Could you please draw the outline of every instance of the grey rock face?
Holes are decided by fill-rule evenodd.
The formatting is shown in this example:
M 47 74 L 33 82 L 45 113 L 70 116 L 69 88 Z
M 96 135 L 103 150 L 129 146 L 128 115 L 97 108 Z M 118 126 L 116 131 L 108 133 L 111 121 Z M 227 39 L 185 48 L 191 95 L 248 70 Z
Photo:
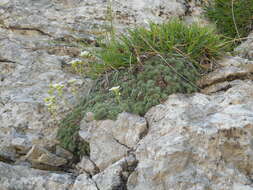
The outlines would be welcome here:
M 125 113 L 120 113 L 112 129 L 113 137 L 119 142 L 130 148 L 133 148 L 140 140 L 146 133 L 148 129 L 147 127 L 147 123 L 145 119 L 136 115 Z
M 110 165 L 127 155 L 130 150 L 139 142 L 143 134 L 147 133 L 147 124 L 145 119 L 135 115 L 126 113 L 120 113 L 116 121 L 109 120 L 99 121 L 94 121 L 87 123 L 84 119 L 81 125 L 81 129 L 79 133 L 82 138 L 90 144 L 90 158 L 96 165 L 101 171 Z
M 137 162 L 136 158 L 132 155 L 129 156 L 124 158 L 115 163 L 107 168 L 102 172 L 94 176 L 93 177 L 92 179 L 96 182 L 98 189 L 108 190 L 112 190 L 116 189 L 121 190 L 126 190 L 127 186 L 126 187 L 127 180 L 129 176 L 132 171 L 136 166 Z
M 73 190 L 98 190 L 98 189 L 95 182 L 86 174 L 85 173 L 80 175 L 76 178 L 73 188 L 71 189 Z
M 248 59 L 253 60 L 253 31 L 248 37 L 248 39 L 235 49 L 235 52 L 239 54 L 239 55 Z
M 55 154 L 60 157 L 70 160 L 73 158 L 73 154 L 70 152 L 59 146 L 56 146 L 56 149 Z
M 0 144 L 1 154 L 16 160 L 22 154 L 26 153 L 34 144 L 44 147 L 52 147 L 56 144 L 55 139 L 57 129 L 45 106 L 43 99 L 48 96 L 48 87 L 50 83 L 61 83 L 67 87 L 64 89 L 65 99 L 69 100 L 70 104 L 74 104 L 76 97 L 71 94 L 71 91 L 67 84 L 69 79 L 75 79 L 79 80 L 77 89 L 83 96 L 91 86 L 91 81 L 87 79 L 83 79 L 72 73 L 68 72 L 69 68 L 65 65 L 73 58 L 78 57 L 82 49 L 81 42 L 93 43 L 96 36 L 102 33 L 104 34 L 109 25 L 108 16 L 108 1 L 100 0 L 66 0 L 62 1 L 54 0 L 37 1 L 29 0 L 22 1 L 18 0 L 1 0 L 0 7 L 0 122 Z M 133 26 L 141 24 L 146 25 L 144 21 L 152 20 L 156 22 L 160 22 L 174 16 L 181 16 L 185 14 L 186 8 L 183 0 L 160 0 L 156 1 L 146 0 L 131 0 L 123 1 L 115 0 L 112 4 L 114 19 L 114 24 L 117 29 L 121 31 L 128 26 Z M 59 109 L 61 117 L 69 110 L 64 104 L 64 100 L 59 103 Z
M 78 171 L 81 173 L 86 173 L 92 175 L 94 175 L 99 172 L 99 170 L 96 165 L 92 162 L 88 156 L 83 156 L 81 162 L 78 163 L 76 167 L 77 167 Z
M 78 76 L 70 72 L 66 63 L 78 56 L 83 47 L 81 42 L 94 43 L 95 37 L 99 34 L 104 34 L 109 25 L 107 18 L 108 1 L 100 0 L 46 0 L 42 1 L 26 0 L 1 0 L 0 5 L 0 184 L 0 190 L 11 190 L 15 189 L 26 190 L 140 190 L 205 190 L 209 189 L 236 190 L 252 190 L 253 146 L 253 109 L 252 54 L 252 41 L 251 37 L 237 49 L 241 57 L 231 57 L 220 63 L 221 68 L 207 75 L 199 84 L 204 88 L 202 94 L 198 93 L 190 95 L 171 95 L 166 102 L 151 109 L 144 118 L 126 113 L 120 114 L 117 120 L 95 121 L 91 112 L 84 119 L 79 133 L 82 138 L 90 143 L 90 157 L 84 157 L 78 165 L 80 174 L 75 180 L 72 175 L 60 172 L 52 172 L 32 169 L 25 165 L 39 165 L 43 169 L 58 169 L 63 166 L 74 156 L 66 150 L 56 147 L 55 154 L 47 150 L 53 150 L 57 142 L 55 138 L 57 128 L 45 107 L 43 99 L 48 96 L 48 87 L 50 83 L 60 83 L 64 84 L 65 99 L 69 99 L 72 105 L 76 102 L 76 98 L 71 93 L 68 84 L 69 79 L 78 79 L 77 89 L 83 95 L 91 88 L 92 81 Z M 201 1 L 167 0 L 113 0 L 112 4 L 115 28 L 122 33 L 127 26 L 146 25 L 147 21 L 161 22 L 175 16 L 183 16 L 191 11 L 196 15 L 200 14 L 201 10 L 193 6 Z M 62 100 L 59 104 L 59 109 L 62 117 L 68 110 Z M 186 17 L 186 21 L 190 23 L 196 18 Z M 2 161 L 19 164 L 19 166 L 2 163 Z
M 104 190 L 126 190 L 127 186 L 126 187 L 127 180 L 129 176 L 137 165 L 137 161 L 134 155 L 130 154 L 129 156 L 125 157 L 106 168 L 105 170 L 91 177 L 86 174 L 88 173 L 84 173 L 78 176 L 76 180 L 74 185 L 73 190 Z
M 184 95 L 171 95 L 166 102 L 151 109 L 145 116 L 149 123 L 149 133 L 141 140 L 135 153 L 139 163 L 136 169 L 129 178 L 128 183 L 128 189 L 138 190 L 145 189 L 156 190 L 171 189 L 237 189 L 234 187 L 244 186 L 252 189 L 253 185 L 249 180 L 252 167 L 253 151 L 252 147 L 253 117 L 253 81 L 247 81 L 236 85 L 225 92 L 222 92 L 209 96 L 201 94 L 195 94 L 190 96 Z
M 123 157 L 127 154 L 128 148 L 118 143 L 113 137 L 111 131 L 113 127 L 113 121 L 107 120 L 100 122 L 93 122 L 91 126 L 91 124 L 89 124 L 89 133 L 92 135 L 88 138 L 84 138 L 90 145 L 90 158 L 96 165 L 100 170 L 103 170 L 110 165 Z M 86 136 L 84 131 L 80 131 L 81 137 L 82 137 Z
M 0 8 L 0 106 L 0 149 L 4 151 L 2 153 L 13 159 L 20 154 L 26 153 L 33 144 L 40 144 L 40 146 L 49 147 L 54 146 L 57 128 L 52 119 L 44 104 L 44 98 L 48 96 L 49 83 L 61 83 L 65 85 L 64 93 L 72 105 L 75 101 L 75 97 L 71 93 L 67 85 L 67 80 L 75 78 L 82 82 L 77 85 L 77 89 L 84 94 L 91 87 L 91 81 L 86 79 L 82 79 L 78 76 L 70 73 L 63 69 L 63 64 L 70 60 L 74 56 L 78 56 L 80 50 L 74 47 L 69 44 L 64 46 L 51 43 L 60 36 L 59 31 L 65 32 L 64 25 L 60 11 L 58 15 L 56 10 L 59 3 L 48 1 L 4 1 L 5 2 Z M 62 102 L 59 102 L 59 110 L 63 117 L 68 108 Z M 68 11 L 66 8 L 61 11 Z M 58 28 L 61 24 L 62 28 Z
M 3 163 L 0 162 L 0 185 L 1 183 L 0 189 L 3 190 L 36 190 L 69 190 L 74 182 L 72 176 L 67 174 L 49 172 L 32 169 L 25 166 L 14 166 Z
M 45 149 L 38 146 L 34 145 L 31 149 L 27 154 L 25 157 L 28 160 L 35 164 L 44 164 L 54 166 L 61 166 L 66 164 L 67 162 L 67 160 L 65 158 L 59 157 L 51 153 Z
M 209 94 L 214 93 L 219 91 L 223 91 L 230 88 L 236 84 L 240 83 L 240 81 L 235 81 L 238 80 L 246 80 L 253 79 L 252 73 L 253 71 L 253 61 L 239 57 L 226 57 L 220 61 L 219 64 L 221 67 L 210 73 L 206 75 L 200 80 L 198 85 L 202 88 L 201 92 L 207 94 Z

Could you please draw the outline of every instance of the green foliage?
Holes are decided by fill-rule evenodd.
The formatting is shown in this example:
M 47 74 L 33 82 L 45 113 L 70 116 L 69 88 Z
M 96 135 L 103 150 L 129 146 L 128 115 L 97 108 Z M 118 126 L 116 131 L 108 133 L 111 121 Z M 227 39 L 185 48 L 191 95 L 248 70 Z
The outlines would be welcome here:
M 99 78 L 95 87 L 89 95 L 84 98 L 83 102 L 79 104 L 80 105 L 62 121 L 60 128 L 58 131 L 58 138 L 61 144 L 61 146 L 69 150 L 77 155 L 89 154 L 89 148 L 86 142 L 81 142 L 78 136 L 79 124 L 85 113 L 90 112 L 94 112 L 96 120 L 109 119 L 116 119 L 118 114 L 124 111 L 141 115 L 142 116 L 146 113 L 149 108 L 163 102 L 170 94 L 178 92 L 183 93 L 189 93 L 199 90 L 194 84 L 199 77 L 199 73 L 196 67 L 184 58 L 167 58 L 165 63 L 158 57 L 151 58 L 142 65 L 135 65 L 131 68 L 127 68 L 117 71 L 112 72 Z M 109 88 L 120 85 L 120 100 L 115 98 L 115 93 L 109 90 Z M 167 65 L 168 64 L 172 65 L 173 69 Z M 181 72 L 182 76 L 177 75 Z
M 197 69 L 188 61 L 183 58 L 167 58 L 165 63 L 162 59 L 156 56 L 151 58 L 142 65 L 136 65 L 129 69 L 130 68 L 123 69 L 119 71 L 114 71 L 107 76 L 103 76 L 99 82 L 104 81 L 102 86 L 98 85 L 95 91 L 90 94 L 89 107 L 87 107 L 87 111 L 92 111 L 95 115 L 95 119 L 115 119 L 119 113 L 124 111 L 141 115 L 142 116 L 146 113 L 149 108 L 163 102 L 170 94 L 178 92 L 183 93 L 190 93 L 195 91 L 198 89 L 194 84 L 199 77 L 200 76 Z M 120 100 L 115 99 L 115 94 L 107 89 L 114 86 L 120 86 Z M 167 65 L 168 64 L 173 65 L 173 69 Z M 178 75 L 180 72 L 182 76 Z
M 112 40 L 108 43 L 103 45 L 101 51 L 98 51 L 96 56 L 100 58 L 104 63 L 94 63 L 90 64 L 91 73 L 101 74 L 108 70 L 116 69 L 130 66 L 137 63 L 141 63 L 148 58 L 153 56 L 159 53 L 167 56 L 174 54 L 180 55 L 190 60 L 198 67 L 202 64 L 211 62 L 222 54 L 227 47 L 224 39 L 221 39 L 220 35 L 215 34 L 213 29 L 209 27 L 201 27 L 196 24 L 188 25 L 179 20 L 173 20 L 163 24 L 157 24 L 151 23 L 149 29 L 143 27 L 139 27 L 128 31 L 128 35 L 122 35 L 116 40 Z
M 251 0 L 214 0 L 214 2 L 213 2 L 205 8 L 205 13 L 206 15 L 210 20 L 215 22 L 219 31 L 220 32 L 226 36 L 232 38 L 238 38 L 246 37 L 252 29 L 253 27 L 253 1 Z
M 83 117 L 83 113 L 82 110 L 85 104 L 86 103 L 82 102 L 75 108 L 74 108 L 73 112 L 70 113 L 61 121 L 60 126 L 58 130 L 57 137 L 62 147 L 70 151 L 77 157 L 81 156 L 82 155 L 88 155 L 89 153 L 89 147 L 88 143 L 82 140 L 81 139 L 78 134 L 80 122 Z
M 80 139 L 78 138 L 79 124 L 85 113 L 89 112 L 93 112 L 96 120 L 109 119 L 116 119 L 117 115 L 123 111 L 138 114 L 142 116 L 152 107 L 165 101 L 170 94 L 175 93 L 189 93 L 197 91 L 198 87 L 195 84 L 199 78 L 201 72 L 207 67 L 201 67 L 205 64 L 211 63 L 225 51 L 227 47 L 225 41 L 211 29 L 207 27 L 201 27 L 195 24 L 189 26 L 178 20 L 174 20 L 167 23 L 159 25 L 151 22 L 149 30 L 141 27 L 132 30 L 126 35 L 121 35 L 118 39 L 114 38 L 106 44 L 102 44 L 101 49 L 93 54 L 97 61 L 86 62 L 84 72 L 96 77 L 97 83 L 89 94 L 85 96 L 83 102 L 61 122 L 61 126 L 58 132 L 58 139 L 63 147 L 75 153 L 82 154 L 89 154 L 89 149 L 86 143 L 80 145 Z M 116 91 L 110 88 L 120 86 Z

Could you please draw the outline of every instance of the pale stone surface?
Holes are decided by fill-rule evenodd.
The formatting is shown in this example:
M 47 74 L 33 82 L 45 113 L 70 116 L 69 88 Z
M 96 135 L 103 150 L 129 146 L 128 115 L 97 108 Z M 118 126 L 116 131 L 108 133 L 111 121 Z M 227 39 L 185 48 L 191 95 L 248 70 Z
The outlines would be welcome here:
M 253 154 L 252 144 L 253 138 L 253 81 L 248 81 L 234 86 L 225 92 L 222 92 L 209 96 L 201 94 L 195 94 L 191 96 L 183 95 L 171 95 L 165 103 L 154 107 L 145 116 L 149 123 L 149 133 L 141 140 L 135 153 L 139 163 L 135 172 L 130 175 L 128 182 L 128 189 L 135 190 L 149 189 L 150 190 L 195 189 L 221 189 L 228 190 L 240 186 L 245 188 L 253 187 L 253 183 L 248 179 L 251 178 Z
M 113 137 L 112 133 L 112 129 L 114 126 L 114 121 L 109 120 L 105 120 L 103 121 L 96 121 L 88 123 L 81 125 L 81 130 L 79 133 L 82 138 L 90 144 L 90 158 L 96 165 L 101 171 L 113 163 L 119 160 L 127 154 L 128 148 L 118 143 L 116 139 Z
M 137 165 L 137 161 L 134 155 L 130 154 L 129 156 L 125 157 L 106 168 L 105 170 L 91 177 L 84 173 L 78 176 L 76 180 L 74 185 L 73 190 L 126 190 L 126 185 L 127 179 L 136 166 Z
M 85 173 L 80 175 L 76 178 L 73 188 L 71 189 L 73 190 L 99 190 L 96 185 L 94 181 L 86 174 Z
M 147 123 L 145 119 L 139 116 L 127 113 L 120 113 L 115 123 L 113 129 L 112 127 L 113 137 L 116 139 L 122 144 L 126 145 L 127 147 L 132 148 L 138 143 L 142 136 L 146 133 L 148 129 L 147 127 Z
M 11 144 L 17 151 L 24 154 L 28 152 L 28 151 L 31 147 L 31 143 L 25 138 L 19 137 L 15 137 L 17 138 L 13 138 Z
M 84 95 L 89 90 L 92 84 L 91 80 L 82 78 L 70 72 L 66 63 L 79 55 L 82 48 L 80 41 L 94 43 L 95 37 L 104 32 L 109 23 L 106 19 L 108 1 L 100 0 L 46 0 L 42 1 L 26 0 L 1 0 L 0 5 L 0 161 L 15 163 L 20 165 L 10 165 L 0 162 L 0 190 L 11 190 L 15 189 L 26 190 L 127 190 L 205 190 L 209 189 L 226 190 L 253 190 L 252 176 L 253 170 L 253 99 L 252 64 L 253 54 L 252 36 L 244 43 L 236 49 L 240 57 L 228 57 L 219 64 L 223 67 L 207 75 L 199 84 L 206 87 L 202 92 L 211 95 L 206 95 L 198 93 L 191 95 L 171 95 L 166 102 L 151 109 L 144 118 L 130 114 L 121 113 L 116 121 L 107 120 L 98 122 L 94 121 L 91 113 L 82 121 L 80 136 L 90 143 L 91 152 L 90 157 L 83 157 L 79 164 L 81 175 L 75 178 L 69 174 L 51 172 L 31 169 L 27 160 L 31 162 L 32 167 L 37 164 L 43 169 L 65 169 L 67 161 L 72 159 L 72 154 L 57 146 L 55 154 L 47 150 L 53 150 L 57 142 L 55 138 L 57 129 L 49 115 L 44 105 L 43 99 L 48 96 L 48 87 L 51 82 L 60 82 L 67 86 L 63 91 L 67 93 L 66 97 L 73 105 L 76 99 L 70 91 L 68 84 L 68 79 L 77 79 L 76 88 Z M 204 1 L 198 0 L 189 1 L 181 0 L 113 0 L 112 6 L 115 19 L 114 24 L 120 33 L 128 26 L 142 25 L 147 26 L 147 21 L 161 22 L 175 16 L 184 16 L 188 14 L 185 20 L 189 23 L 196 21 L 206 25 L 205 20 L 200 20 L 201 9 L 194 6 Z M 68 109 L 60 103 L 61 118 Z
M 68 160 L 71 160 L 73 158 L 73 154 L 65 149 L 57 145 L 56 148 L 55 154 L 60 157 L 64 158 Z
M 125 156 L 131 148 L 132 148 L 139 142 L 141 138 L 147 131 L 147 124 L 145 119 L 139 116 L 127 113 L 122 113 L 118 115 L 118 116 L 116 121 L 108 120 L 102 121 L 98 121 L 86 122 L 84 117 L 81 125 L 81 129 L 79 133 L 82 138 L 90 144 L 90 158 L 96 165 L 100 170 L 103 170 L 111 164 L 119 160 Z
M 122 174 L 123 170 L 122 165 L 123 164 L 125 163 L 117 163 L 121 161 L 119 161 L 114 164 L 110 166 L 102 172 L 94 176 L 93 175 L 93 180 L 97 182 L 96 183 L 99 189 L 107 190 L 120 189 L 124 189 L 120 186 L 122 186 Z
M 205 76 L 199 81 L 199 85 L 203 87 L 208 86 L 219 83 L 219 82 L 223 82 L 227 80 L 232 80 L 237 78 L 240 79 L 244 79 L 248 77 L 248 73 L 249 74 L 252 72 L 246 67 L 227 66 L 218 69 L 211 73 Z M 253 68 L 253 63 L 252 66 Z
M 65 165 L 67 162 L 68 161 L 64 158 L 57 156 L 56 155 L 51 153 L 45 149 L 41 147 L 34 145 L 31 149 L 27 154 L 25 157 L 28 160 L 33 163 L 38 164 L 44 164 L 52 166 L 58 166 Z
M 67 174 L 59 173 L 55 173 L 51 172 L 32 169 L 25 166 L 14 166 L 0 162 L 0 189 L 3 190 L 70 190 L 74 181 L 71 175 Z
M 76 166 L 79 172 L 82 173 L 84 172 L 90 174 L 90 175 L 94 175 L 99 172 L 99 170 L 96 165 L 92 162 L 88 156 L 83 156 L 81 162 L 79 162 Z
M 252 187 L 247 185 L 239 184 L 234 184 L 233 189 L 234 190 L 253 190 L 253 185 Z
M 43 99 L 48 96 L 48 87 L 50 83 L 61 83 L 67 87 L 63 90 L 66 94 L 65 99 L 69 100 L 70 104 L 74 104 L 76 99 L 70 91 L 68 84 L 68 79 L 78 79 L 77 90 L 83 95 L 90 89 L 92 82 L 69 72 L 69 66 L 65 66 L 69 61 L 78 56 L 83 48 L 81 42 L 94 43 L 95 37 L 105 32 L 105 28 L 108 28 L 109 24 L 107 12 L 108 8 L 108 1 L 100 0 L 45 0 L 41 1 L 27 0 L 23 1 L 17 0 L 1 0 L 0 5 L 0 119 L 0 143 L 1 155 L 5 155 L 13 159 L 18 158 L 27 148 L 34 144 L 46 147 L 53 147 L 56 143 L 55 139 L 57 129 L 45 106 Z M 118 0 L 113 0 L 112 7 L 115 20 L 114 25 L 120 31 L 129 26 L 130 27 L 142 24 L 145 25 L 146 21 L 151 20 L 157 22 L 167 20 L 173 16 L 184 16 L 188 7 L 184 0 L 128 0 L 124 1 Z M 60 118 L 69 110 L 62 100 L 59 104 Z M 26 144 L 16 144 L 17 140 L 12 141 L 14 132 L 18 136 L 22 136 L 26 140 Z M 16 151 L 17 146 L 23 149 L 21 152 Z
M 17 147 L 21 148 L 20 141 L 18 146 L 16 136 L 22 136 L 26 141 L 22 148 L 25 149 L 33 144 L 39 144 L 42 146 L 53 146 L 55 143 L 55 139 L 57 128 L 53 122 L 44 104 L 43 99 L 48 96 L 49 83 L 61 83 L 67 86 L 67 80 L 74 78 L 81 80 L 81 84 L 77 86 L 77 90 L 83 93 L 90 88 L 91 84 L 90 80 L 82 79 L 78 76 L 70 73 L 63 69 L 63 64 L 69 61 L 74 56 L 78 56 L 80 49 L 73 47 L 69 44 L 65 46 L 51 43 L 58 37 L 57 33 L 67 33 L 63 28 L 64 24 L 61 19 L 61 16 L 57 14 L 57 2 L 54 7 L 53 1 L 15 1 L 8 1 L 1 5 L 0 10 L 0 105 L 0 149 L 4 150 L 4 154 L 11 156 Z M 67 87 L 64 90 L 67 94 L 65 98 L 69 100 L 71 104 L 75 102 L 75 97 L 70 93 L 70 89 Z M 61 118 L 68 109 L 68 108 L 60 103 L 60 108 Z M 24 152 L 16 152 L 18 158 L 19 154 Z M 63 26 L 59 29 L 57 25 Z M 63 12 L 68 10 L 64 8 Z M 75 2 L 76 7 L 78 2 Z
M 248 59 L 253 60 L 253 31 L 248 37 L 248 39 L 235 49 L 235 52 L 239 54 L 239 55 Z
M 199 86 L 202 87 L 201 92 L 207 94 L 215 93 L 216 92 L 220 91 L 224 91 L 234 86 L 234 85 L 238 85 L 238 83 L 243 83 L 242 79 L 243 80 L 252 80 L 253 78 L 253 61 L 239 57 L 235 57 L 227 56 L 228 57 L 224 57 L 218 64 L 222 67 L 217 68 L 217 69 L 201 78 L 202 79 L 198 81 Z
M 126 189 L 126 181 L 129 175 L 135 167 L 137 163 L 136 159 L 132 156 L 134 155 L 129 155 L 131 156 L 122 159 L 105 169 L 104 171 L 94 176 L 93 177 L 92 179 L 96 182 L 98 189 L 109 190 L 122 190 Z

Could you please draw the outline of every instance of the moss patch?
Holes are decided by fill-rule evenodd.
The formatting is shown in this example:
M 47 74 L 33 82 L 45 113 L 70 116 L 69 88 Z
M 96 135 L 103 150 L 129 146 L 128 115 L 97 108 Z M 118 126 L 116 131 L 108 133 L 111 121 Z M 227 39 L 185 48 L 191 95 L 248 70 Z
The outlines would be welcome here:
M 124 111 L 137 114 L 143 116 L 150 107 L 162 103 L 170 94 L 179 92 L 180 93 L 190 93 L 196 91 L 198 89 L 195 83 L 200 76 L 196 67 L 189 61 L 187 61 L 183 58 L 168 58 L 162 61 L 160 57 L 154 56 L 148 60 L 142 65 L 135 65 L 131 68 L 127 68 L 117 71 L 113 71 L 110 73 L 101 77 L 95 91 L 92 92 L 87 98 L 89 102 L 85 112 L 90 111 L 94 113 L 97 120 L 106 119 L 116 119 L 118 114 Z M 121 94 L 118 100 L 113 92 L 108 90 L 115 86 L 120 86 L 120 92 Z

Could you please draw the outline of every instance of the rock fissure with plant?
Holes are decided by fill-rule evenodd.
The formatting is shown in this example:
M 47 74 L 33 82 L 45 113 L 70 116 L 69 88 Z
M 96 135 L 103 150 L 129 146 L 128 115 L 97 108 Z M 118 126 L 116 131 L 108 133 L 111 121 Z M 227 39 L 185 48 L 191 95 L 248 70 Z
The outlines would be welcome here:
M 114 39 L 102 46 L 102 49 L 93 53 L 88 57 L 85 55 L 86 58 L 91 58 L 91 61 L 74 60 L 70 64 L 75 68 L 84 67 L 85 73 L 98 79 L 94 89 L 90 93 L 76 109 L 81 114 L 92 112 L 96 120 L 109 119 L 116 119 L 117 115 L 122 112 L 128 112 L 144 116 L 148 109 L 155 105 L 163 102 L 170 94 L 178 92 L 185 93 L 191 93 L 200 89 L 196 83 L 203 73 L 208 71 L 214 63 L 214 59 L 219 57 L 221 52 L 227 48 L 223 39 L 208 27 L 197 26 L 196 24 L 188 26 L 179 20 L 174 20 L 160 25 L 151 23 L 148 29 L 140 27 L 134 30 L 130 30 L 128 35 L 122 35 L 118 40 Z M 58 134 L 60 141 L 65 148 L 69 149 L 69 143 L 72 136 L 67 132 L 72 128 L 73 134 L 80 128 L 68 126 L 72 124 L 64 120 Z M 74 114 L 79 114 L 73 111 L 68 117 L 76 120 Z M 195 41 L 202 40 L 207 39 L 199 45 Z M 99 58 L 103 61 L 94 62 Z M 84 72 L 80 70 L 76 71 L 80 73 Z
M 2 0 L 0 4 L 0 169 L 0 187 L 6 190 L 16 189 L 25 190 L 63 190 L 139 190 L 222 189 L 226 190 L 253 189 L 252 178 L 253 105 L 252 72 L 253 45 L 251 37 L 253 8 L 250 1 L 225 0 L 195 1 L 174 0 L 105 1 L 100 0 L 46 1 L 34 1 Z

